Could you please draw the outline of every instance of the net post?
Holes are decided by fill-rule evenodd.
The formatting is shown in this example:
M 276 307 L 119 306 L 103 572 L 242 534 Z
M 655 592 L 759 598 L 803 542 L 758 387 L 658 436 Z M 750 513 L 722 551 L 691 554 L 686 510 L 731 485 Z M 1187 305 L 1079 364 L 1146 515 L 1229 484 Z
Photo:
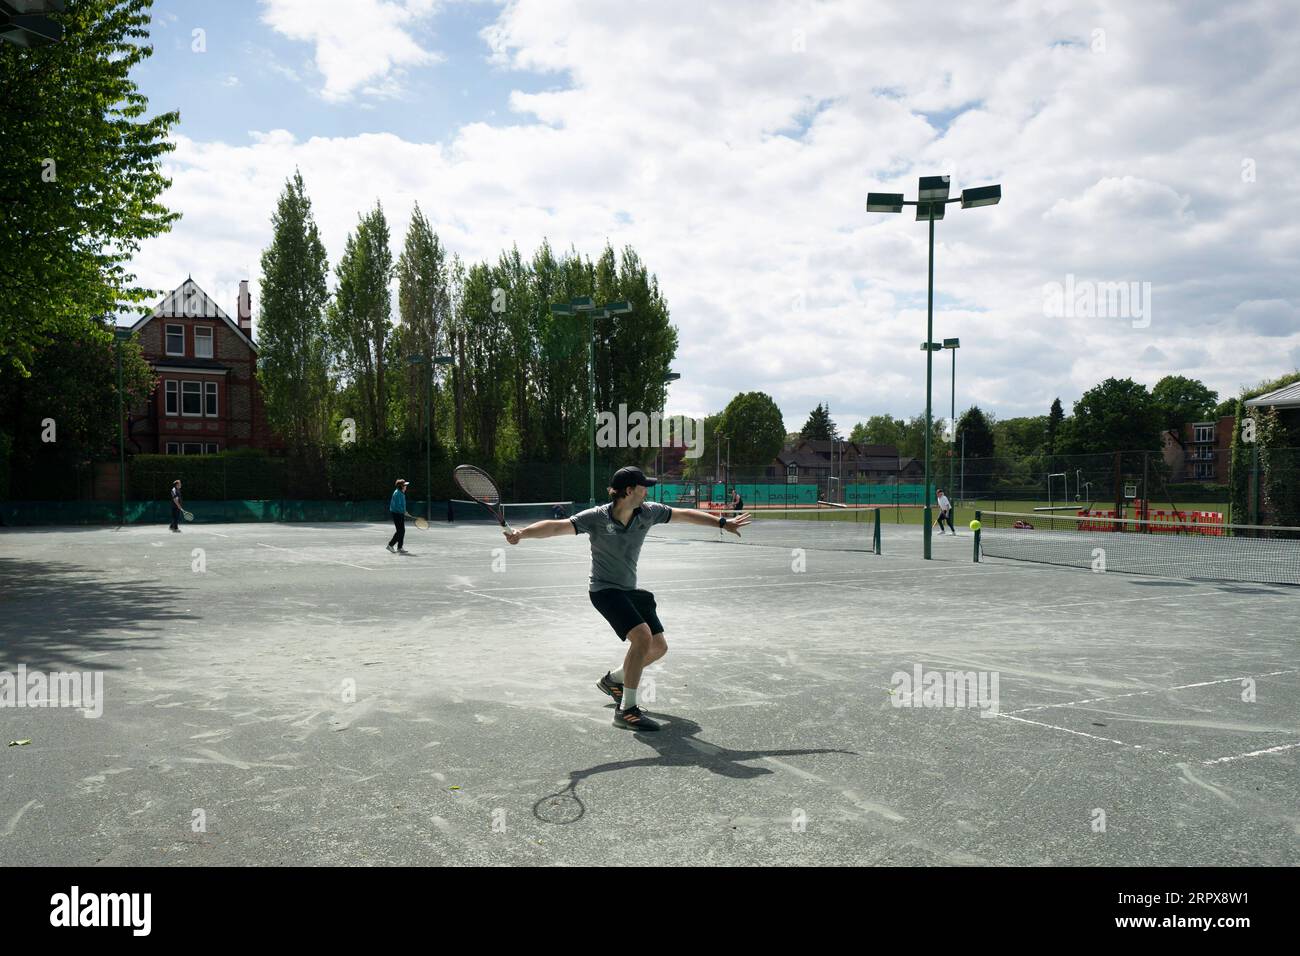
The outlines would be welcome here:
M 880 510 L 878 507 L 873 510 L 873 549 L 875 554 L 878 555 L 882 554 L 881 547 L 881 521 Z
M 973 559 L 974 563 L 980 563 L 980 537 L 982 529 L 978 528 L 974 531 L 973 550 Z M 975 510 L 975 520 L 982 523 L 981 517 L 983 511 Z

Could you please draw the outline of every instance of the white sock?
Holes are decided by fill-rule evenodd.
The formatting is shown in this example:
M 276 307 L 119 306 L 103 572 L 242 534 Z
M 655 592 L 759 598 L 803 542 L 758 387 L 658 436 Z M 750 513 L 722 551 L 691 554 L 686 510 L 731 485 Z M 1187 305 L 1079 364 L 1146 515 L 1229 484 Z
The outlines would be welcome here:
M 622 684 L 624 681 L 624 671 L 621 666 L 618 670 L 610 672 L 610 680 L 616 683 Z
M 624 687 L 620 708 L 626 710 L 636 706 L 637 688 Z

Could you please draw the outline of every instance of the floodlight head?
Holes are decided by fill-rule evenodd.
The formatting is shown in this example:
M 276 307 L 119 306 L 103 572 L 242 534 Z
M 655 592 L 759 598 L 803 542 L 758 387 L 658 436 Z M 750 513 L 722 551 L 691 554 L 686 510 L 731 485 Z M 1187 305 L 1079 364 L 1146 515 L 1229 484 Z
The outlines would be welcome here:
M 901 213 L 905 201 L 902 193 L 869 193 L 866 205 L 866 211 L 882 213 Z
M 609 302 L 603 309 L 611 315 L 617 315 L 630 314 L 632 310 L 630 303 L 626 301 Z
M 454 364 L 455 360 L 454 356 L 448 355 L 442 355 L 433 357 L 433 364 L 438 365 L 450 365 Z
M 922 202 L 932 201 L 942 202 L 948 200 L 950 180 L 950 176 L 945 175 L 941 176 L 927 176 L 919 178 L 918 200 Z
M 940 343 L 931 342 L 933 343 L 929 343 L 928 351 L 934 352 L 941 351 L 943 347 Z M 927 343 L 920 343 L 920 350 L 927 351 Z
M 681 379 L 681 373 L 669 372 L 664 375 L 664 383 L 675 381 Z
M 574 310 L 569 304 L 552 304 L 550 307 L 551 314 L 558 315 L 574 315 Z
M 134 333 L 130 327 L 115 327 L 114 332 L 115 338 L 119 341 L 126 341 L 130 339 Z
M 917 210 L 916 221 L 942 220 L 945 216 L 946 201 L 919 201 L 917 204 Z
M 997 204 L 1001 197 L 1001 184 L 964 189 L 961 195 L 961 208 L 970 208 Z
M 575 310 L 588 310 L 594 308 L 593 299 L 589 296 L 582 296 L 580 297 L 575 297 L 570 300 L 569 305 Z
M 34 47 L 45 46 L 59 41 L 63 35 L 62 25 L 44 15 L 53 12 L 65 12 L 66 8 L 63 0 L 0 0 L 0 39 L 24 47 Z
M 959 338 L 947 338 L 943 340 L 943 349 L 955 349 L 960 347 L 960 342 Z
M 424 360 L 423 356 L 417 353 L 408 355 L 408 363 L 414 365 L 423 364 Z

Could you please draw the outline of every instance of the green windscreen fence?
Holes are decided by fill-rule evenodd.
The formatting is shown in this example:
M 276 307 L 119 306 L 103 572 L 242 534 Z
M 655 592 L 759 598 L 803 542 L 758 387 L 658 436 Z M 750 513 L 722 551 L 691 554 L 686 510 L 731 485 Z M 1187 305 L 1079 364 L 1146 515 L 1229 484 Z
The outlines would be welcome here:
M 651 498 L 667 504 L 692 505 L 698 500 L 699 505 L 730 502 L 732 489 L 739 491 L 745 507 L 776 507 L 815 506 L 826 494 L 824 486 L 811 483 L 739 483 L 731 487 L 720 483 L 679 483 L 665 482 L 652 488 Z M 875 484 L 862 483 L 845 485 L 843 503 L 869 505 L 922 505 L 925 497 L 923 484 L 896 484 L 891 482 Z
M 332 501 L 273 499 L 269 500 L 233 500 L 223 501 L 185 500 L 185 506 L 194 516 L 194 523 L 271 522 L 309 522 L 390 521 L 387 499 L 359 501 Z M 119 505 L 114 502 L 90 501 L 64 502 L 0 502 L 0 523 L 6 526 L 63 525 L 116 525 L 119 520 Z M 170 503 L 166 501 L 127 501 L 125 517 L 128 524 L 169 524 L 171 519 Z M 432 504 L 432 521 L 446 521 L 448 517 L 448 502 L 435 500 Z M 424 516 L 424 502 L 411 501 L 408 505 L 411 515 Z
M 845 489 L 846 500 L 848 504 L 919 505 L 924 504 L 924 484 L 894 484 L 848 484 Z

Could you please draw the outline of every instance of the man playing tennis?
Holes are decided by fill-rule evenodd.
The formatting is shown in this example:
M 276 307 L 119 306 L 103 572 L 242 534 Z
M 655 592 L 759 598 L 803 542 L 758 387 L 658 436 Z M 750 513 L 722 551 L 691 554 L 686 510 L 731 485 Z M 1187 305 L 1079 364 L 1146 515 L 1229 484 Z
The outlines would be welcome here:
M 183 513 L 183 503 L 181 491 L 182 481 L 176 478 L 170 491 L 172 518 L 170 526 L 170 530 L 174 532 L 180 532 L 179 523 Z
M 937 490 L 937 502 L 939 510 L 938 523 L 940 535 L 944 534 L 943 525 L 945 520 L 947 521 L 950 533 L 956 535 L 955 527 L 952 519 L 952 508 L 950 500 L 941 488 Z
M 647 488 L 658 483 L 634 466 L 619 469 L 610 480 L 610 503 L 583 511 L 570 518 L 535 522 L 524 529 L 503 532 L 512 545 L 527 539 L 586 533 L 590 536 L 592 559 L 589 592 L 591 603 L 606 619 L 620 639 L 629 643 L 622 667 L 599 680 L 597 687 L 617 703 L 613 726 L 638 731 L 657 731 L 661 726 L 641 711 L 636 700 L 642 670 L 668 653 L 663 626 L 657 615 L 654 594 L 637 588 L 636 569 L 642 545 L 650 526 L 675 520 L 728 530 L 739 536 L 739 529 L 751 521 L 749 514 L 721 518 L 699 510 L 678 509 L 645 500 Z
M 388 551 L 400 554 L 409 553 L 404 549 L 405 519 L 407 508 L 405 493 L 410 483 L 403 479 L 397 479 L 395 483 L 395 489 L 390 498 L 389 511 L 395 527 L 395 532 L 386 546 Z

